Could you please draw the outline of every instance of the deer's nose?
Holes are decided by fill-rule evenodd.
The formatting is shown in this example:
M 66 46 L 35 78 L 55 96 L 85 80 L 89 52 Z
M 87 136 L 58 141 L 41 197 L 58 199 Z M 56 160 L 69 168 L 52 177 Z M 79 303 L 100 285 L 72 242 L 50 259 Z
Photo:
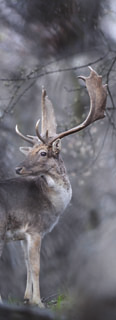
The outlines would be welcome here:
M 17 174 L 20 174 L 22 169 L 22 167 L 16 167 L 16 169 L 15 169 Z

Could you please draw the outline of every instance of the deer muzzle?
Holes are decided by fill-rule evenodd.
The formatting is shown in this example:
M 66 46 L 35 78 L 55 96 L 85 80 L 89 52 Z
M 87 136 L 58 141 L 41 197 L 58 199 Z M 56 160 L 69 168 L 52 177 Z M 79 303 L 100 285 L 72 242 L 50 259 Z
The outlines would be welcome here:
M 16 171 L 17 174 L 21 174 L 23 170 L 23 167 L 16 167 L 15 171 Z
M 26 176 L 31 175 L 33 175 L 33 171 L 32 170 L 28 168 L 28 169 L 24 166 L 19 166 L 18 168 L 17 166 L 15 170 L 18 175 Z

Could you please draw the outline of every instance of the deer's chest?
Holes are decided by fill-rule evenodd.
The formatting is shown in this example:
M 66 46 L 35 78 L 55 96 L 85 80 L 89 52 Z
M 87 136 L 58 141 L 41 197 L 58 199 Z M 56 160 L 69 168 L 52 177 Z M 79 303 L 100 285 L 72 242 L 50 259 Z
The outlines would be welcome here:
M 70 185 L 66 187 L 60 185 L 56 185 L 51 191 L 50 189 L 49 200 L 51 201 L 53 210 L 52 212 L 54 213 L 50 214 L 51 217 L 49 227 L 48 229 L 50 233 L 52 230 L 58 222 L 59 220 L 60 215 L 62 214 L 68 205 L 71 199 L 72 193 L 71 185 Z
M 65 210 L 69 203 L 71 199 L 72 193 L 71 186 L 68 190 L 62 187 L 61 187 L 59 191 L 57 187 L 57 191 L 56 189 L 55 192 L 53 192 L 51 196 L 52 200 L 52 203 L 56 211 L 61 212 L 61 213 Z
M 49 179 L 49 185 L 50 189 L 49 190 L 49 197 L 52 203 L 52 205 L 54 208 L 55 212 L 61 213 L 65 210 L 69 203 L 71 199 L 72 195 L 72 189 L 69 181 L 66 182 L 68 183 L 62 183 L 62 181 L 58 182 L 60 183 L 55 183 L 55 181 L 51 179 Z

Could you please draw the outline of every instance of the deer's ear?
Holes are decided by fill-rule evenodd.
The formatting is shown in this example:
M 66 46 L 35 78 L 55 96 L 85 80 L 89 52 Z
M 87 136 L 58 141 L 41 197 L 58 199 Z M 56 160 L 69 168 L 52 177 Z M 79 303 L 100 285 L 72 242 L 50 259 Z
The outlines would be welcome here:
M 57 140 L 53 142 L 52 147 L 52 151 L 55 153 L 59 153 L 59 152 L 61 149 L 61 139 L 57 139 Z
M 32 149 L 31 147 L 20 147 L 19 150 L 24 154 L 27 156 Z

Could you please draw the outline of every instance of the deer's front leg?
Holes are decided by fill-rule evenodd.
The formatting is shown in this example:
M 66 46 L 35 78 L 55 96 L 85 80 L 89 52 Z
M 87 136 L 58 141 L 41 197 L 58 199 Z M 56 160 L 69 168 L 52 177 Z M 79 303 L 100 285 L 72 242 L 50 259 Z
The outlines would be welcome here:
M 31 238 L 29 234 L 26 239 L 21 242 L 22 244 L 23 249 L 24 253 L 25 260 L 27 271 L 27 275 L 26 288 L 24 296 L 24 303 L 30 303 L 30 302 L 32 299 L 32 279 L 31 268 L 29 258 L 29 243 L 31 240 Z
M 44 307 L 43 303 L 41 302 L 40 293 L 39 281 L 40 267 L 40 255 L 41 243 L 41 239 L 40 235 L 36 234 L 30 236 L 30 240 L 28 244 L 29 256 L 29 260 L 31 269 L 31 273 L 32 279 L 33 289 L 32 298 L 30 302 L 33 304 L 37 304 L 40 308 Z

